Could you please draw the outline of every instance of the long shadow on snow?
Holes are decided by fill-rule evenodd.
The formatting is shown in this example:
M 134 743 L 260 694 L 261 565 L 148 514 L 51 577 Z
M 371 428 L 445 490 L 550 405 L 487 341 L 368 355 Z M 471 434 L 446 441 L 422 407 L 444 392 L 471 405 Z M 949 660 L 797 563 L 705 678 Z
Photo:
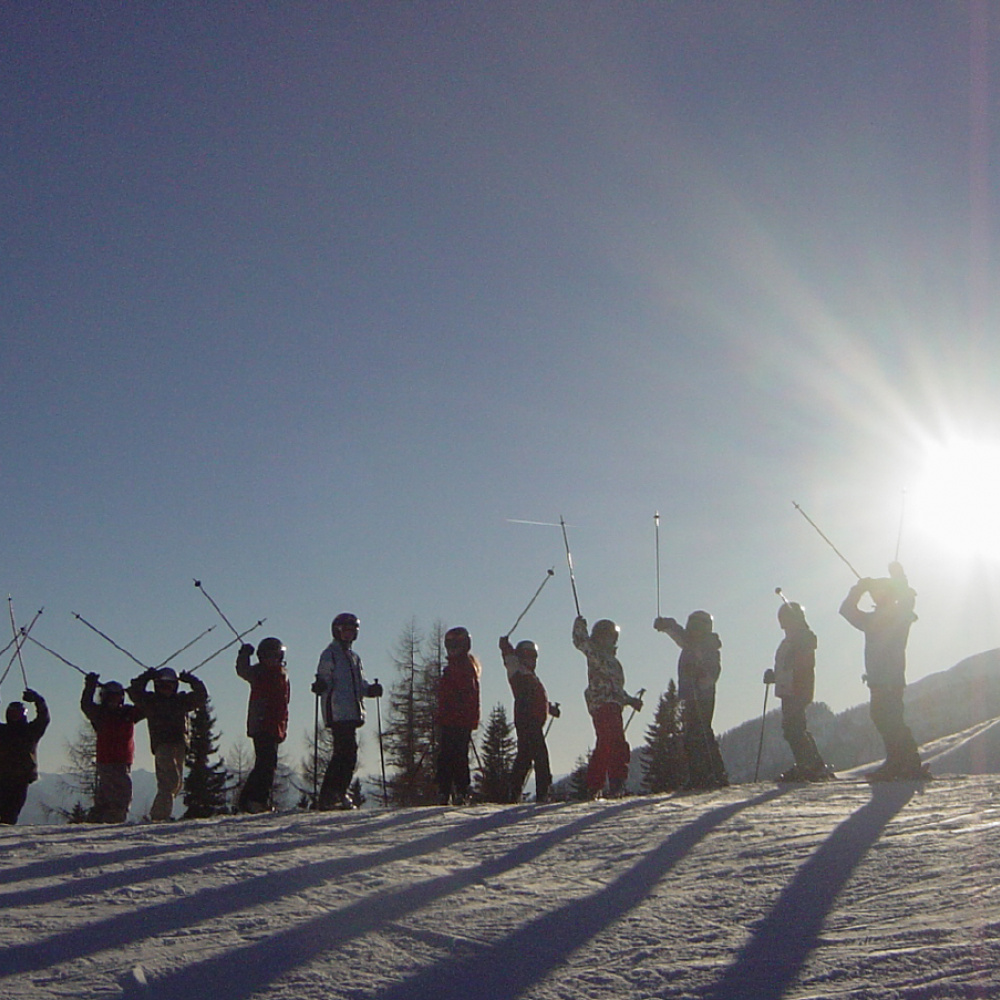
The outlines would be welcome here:
M 914 795 L 913 784 L 873 785 L 871 800 L 837 826 L 827 839 L 804 864 L 782 892 L 771 911 L 757 926 L 750 940 L 719 981 L 700 993 L 704 1000 L 779 1000 L 795 980 L 817 942 L 824 922 L 837 897 L 869 850 L 877 842 L 886 826 Z
M 242 1000 L 288 973 L 311 962 L 318 956 L 489 878 L 495 878 L 532 861 L 564 840 L 570 839 L 592 825 L 617 821 L 626 813 L 647 803 L 634 799 L 606 807 L 523 842 L 506 853 L 468 868 L 400 889 L 388 890 L 333 910 L 257 941 L 152 980 L 150 995 L 158 1000 L 188 1000 L 194 995 L 210 996 L 214 1000 Z M 463 993 L 463 1000 L 484 995 L 481 975 L 471 976 L 472 992 Z M 437 985 L 421 998 L 441 995 Z M 522 811 L 522 816 L 536 816 L 533 806 Z M 495 815 L 510 816 L 510 810 Z
M 355 856 L 308 863 L 292 869 L 285 868 L 226 885 L 201 889 L 192 895 L 135 909 L 36 941 L 0 949 L 0 978 L 32 971 L 168 933 L 242 910 L 265 906 L 280 899 L 370 868 L 433 852 L 534 815 L 533 808 L 496 811 L 409 842 Z M 222 971 L 214 1000 L 232 996 L 244 997 L 244 992 L 229 993 L 230 978 L 239 979 L 240 958 Z M 189 981 L 178 997 L 210 995 L 214 992 Z M 322 950 L 327 942 L 318 940 L 315 948 Z M 269 960 L 279 964 L 282 956 L 276 955 Z M 328 919 L 339 920 L 339 911 Z
M 380 1000 L 457 1000 L 480 996 L 512 998 L 520 995 L 556 968 L 564 964 L 568 956 L 647 899 L 665 875 L 704 838 L 743 809 L 757 806 L 786 793 L 780 787 L 757 797 L 712 809 L 667 836 L 664 841 L 618 878 L 594 894 L 572 902 L 531 921 L 496 944 L 480 948 L 460 960 L 432 965 L 417 975 L 378 994 Z
M 310 836 L 288 841 L 284 831 L 267 831 L 268 836 L 261 836 L 262 830 L 252 841 L 252 849 L 245 846 L 250 837 L 240 836 L 236 842 L 214 851 L 203 852 L 189 842 L 153 847 L 143 845 L 104 853 L 90 852 L 36 863 L 30 867 L 38 873 L 22 875 L 23 879 L 38 878 L 54 880 L 61 874 L 118 864 L 133 864 L 118 871 L 78 877 L 67 881 L 55 881 L 43 886 L 0 893 L 0 906 L 27 906 L 51 903 L 63 899 L 127 887 L 132 888 L 155 879 L 180 877 L 192 871 L 235 860 L 246 861 L 256 857 L 272 857 L 283 852 L 296 851 L 321 844 L 332 844 L 343 839 L 357 840 L 385 828 L 421 822 L 426 817 L 410 813 L 395 813 L 388 817 L 377 819 L 360 828 L 355 824 L 318 827 Z M 173 859 L 149 860 L 152 852 L 183 854 Z M 137 868 L 134 862 L 149 862 Z

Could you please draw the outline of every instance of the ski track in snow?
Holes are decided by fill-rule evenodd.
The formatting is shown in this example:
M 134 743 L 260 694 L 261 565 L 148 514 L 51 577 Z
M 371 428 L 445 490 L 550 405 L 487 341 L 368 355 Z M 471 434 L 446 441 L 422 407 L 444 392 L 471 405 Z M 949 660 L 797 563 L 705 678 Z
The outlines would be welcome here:
M 268 998 L 418 1000 L 690 997 L 702 1000 L 805 1000 L 809 998 L 967 999 L 1000 996 L 1000 865 L 993 844 L 1000 817 L 1000 776 L 866 786 L 847 781 L 811 786 L 742 785 L 712 793 L 543 806 L 444 808 L 248 817 L 121 827 L 19 827 L 0 830 L 0 995 L 13 999 L 139 997 L 161 1000 Z

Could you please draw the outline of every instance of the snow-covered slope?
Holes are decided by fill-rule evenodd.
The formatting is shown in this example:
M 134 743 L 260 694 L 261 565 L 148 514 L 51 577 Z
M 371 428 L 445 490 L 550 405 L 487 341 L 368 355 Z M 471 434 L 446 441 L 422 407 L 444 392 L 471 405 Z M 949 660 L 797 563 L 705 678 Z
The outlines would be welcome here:
M 748 784 L 700 796 L 663 796 L 580 804 L 247 817 L 128 827 L 19 827 L 0 830 L 0 995 L 13 1000 L 71 997 L 145 996 L 159 1000 L 376 997 L 397 1000 L 472 1000 L 476 998 L 807 998 L 964 998 L 997 996 L 999 990 L 1000 776 L 875 786 L 849 781 L 790 788 Z

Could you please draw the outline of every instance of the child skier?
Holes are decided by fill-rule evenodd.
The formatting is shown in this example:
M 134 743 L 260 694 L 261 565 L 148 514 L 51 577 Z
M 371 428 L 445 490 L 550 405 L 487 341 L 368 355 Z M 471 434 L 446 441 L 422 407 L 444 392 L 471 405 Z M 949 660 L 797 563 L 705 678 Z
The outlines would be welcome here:
M 235 667 L 237 675 L 249 683 L 251 688 L 248 706 L 247 735 L 253 741 L 255 756 L 254 765 L 239 795 L 237 807 L 240 812 L 259 813 L 270 810 L 274 778 L 278 760 L 278 748 L 287 736 L 290 684 L 284 661 L 286 650 L 280 639 L 269 637 L 259 643 L 256 650 L 258 661 L 255 665 L 250 662 L 255 648 L 250 644 L 243 644 L 238 653 Z
M 331 734 L 333 748 L 319 793 L 316 808 L 322 811 L 355 808 L 348 791 L 357 765 L 358 753 L 357 731 L 365 722 L 364 698 L 381 698 L 384 688 L 377 682 L 369 683 L 365 680 L 361 657 L 352 647 L 359 634 L 360 621 L 357 615 L 342 611 L 331 622 L 332 641 L 321 653 L 311 691 L 321 698 L 324 722 Z
M 126 821 L 132 798 L 131 768 L 135 749 L 134 732 L 135 724 L 145 716 L 136 706 L 125 704 L 125 690 L 118 681 L 109 681 L 101 684 L 99 699 L 95 704 L 94 695 L 99 685 L 99 673 L 93 672 L 86 675 L 80 705 L 96 734 L 96 786 L 93 806 L 87 816 L 87 821 L 97 823 L 122 823 Z
M 130 682 L 127 690 L 135 705 L 147 719 L 151 750 L 154 757 L 157 792 L 150 810 L 150 819 L 155 822 L 170 820 L 175 797 L 180 793 L 183 783 L 185 758 L 190 734 L 189 714 L 207 704 L 208 694 L 204 683 L 192 673 L 184 671 L 178 675 L 171 667 L 149 668 Z M 188 692 L 179 692 L 179 682 L 188 683 L 192 689 Z M 153 681 L 153 691 L 147 690 L 149 681 Z
M 913 612 L 916 594 L 910 587 L 902 567 L 897 561 L 889 565 L 889 578 L 862 578 L 851 588 L 838 611 L 848 622 L 865 634 L 864 662 L 866 672 L 864 678 L 870 692 L 870 715 L 885 745 L 886 758 L 883 764 L 867 775 L 870 780 L 902 780 L 926 777 L 914 738 L 904 719 L 905 653 L 910 627 L 917 617 Z M 876 606 L 872 612 L 863 612 L 857 607 L 861 596 L 868 592 Z
M 572 642 L 587 657 L 588 683 L 584 695 L 595 730 L 596 744 L 587 769 L 586 784 L 592 798 L 600 795 L 607 781 L 609 797 L 620 797 L 624 792 L 630 757 L 630 747 L 625 737 L 622 717 L 623 707 L 627 705 L 640 712 L 643 701 L 626 693 L 624 671 L 616 655 L 620 630 L 615 622 L 605 619 L 597 621 L 589 635 L 586 619 L 579 615 L 573 623 Z
M 778 621 L 785 634 L 776 651 L 774 669 L 765 673 L 765 683 L 775 683 L 775 695 L 782 700 L 782 733 L 792 752 L 794 760 L 793 766 L 779 777 L 779 781 L 787 782 L 828 780 L 832 775 L 826 766 L 807 727 L 806 710 L 814 696 L 816 636 L 808 626 L 803 609 L 799 603 L 791 602 L 781 604 L 778 610 Z
M 468 801 L 471 782 L 468 760 L 469 747 L 473 730 L 478 728 L 480 720 L 480 663 L 471 652 L 471 636 L 465 627 L 454 627 L 447 631 L 444 638 L 447 661 L 441 676 L 438 692 L 437 721 L 440 727 L 441 735 L 436 775 L 441 804 L 464 804 Z
M 49 725 L 50 717 L 46 702 L 42 696 L 32 689 L 26 689 L 22 697 L 25 702 L 33 703 L 35 707 L 35 718 L 29 722 L 24 704 L 19 701 L 10 702 L 5 711 L 5 723 L 0 724 L 0 824 L 15 825 L 26 800 L 28 786 L 38 779 L 37 756 L 37 745 Z
M 535 767 L 535 798 L 538 803 L 546 801 L 552 778 L 543 727 L 549 715 L 559 717 L 559 707 L 549 703 L 544 686 L 536 674 L 538 646 L 530 640 L 523 640 L 513 647 L 508 636 L 501 636 L 499 644 L 514 699 L 514 723 L 517 740 L 517 753 L 512 767 L 510 801 L 519 803 L 529 768 Z
M 728 776 L 712 728 L 716 694 L 716 684 L 721 672 L 721 641 L 713 629 L 713 618 L 707 611 L 699 610 L 691 613 L 684 628 L 673 618 L 657 617 L 652 624 L 655 630 L 667 633 L 681 649 L 678 662 L 678 696 L 682 704 L 683 742 L 689 770 L 688 787 L 692 789 L 710 789 L 728 786 Z

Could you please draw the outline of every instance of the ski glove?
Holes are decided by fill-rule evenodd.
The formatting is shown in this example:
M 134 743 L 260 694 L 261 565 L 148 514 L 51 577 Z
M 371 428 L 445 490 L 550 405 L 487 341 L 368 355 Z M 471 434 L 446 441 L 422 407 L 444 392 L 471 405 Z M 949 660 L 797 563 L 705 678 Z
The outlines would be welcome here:
M 313 694 L 319 696 L 324 694 L 327 690 L 327 685 L 325 681 L 319 678 L 317 678 L 312 684 L 310 689 Z
M 775 684 L 776 679 L 775 672 L 772 668 L 768 668 L 764 674 L 763 681 L 765 685 Z
M 381 698 L 384 692 L 382 685 L 377 681 L 367 686 L 367 697 L 376 698 Z

